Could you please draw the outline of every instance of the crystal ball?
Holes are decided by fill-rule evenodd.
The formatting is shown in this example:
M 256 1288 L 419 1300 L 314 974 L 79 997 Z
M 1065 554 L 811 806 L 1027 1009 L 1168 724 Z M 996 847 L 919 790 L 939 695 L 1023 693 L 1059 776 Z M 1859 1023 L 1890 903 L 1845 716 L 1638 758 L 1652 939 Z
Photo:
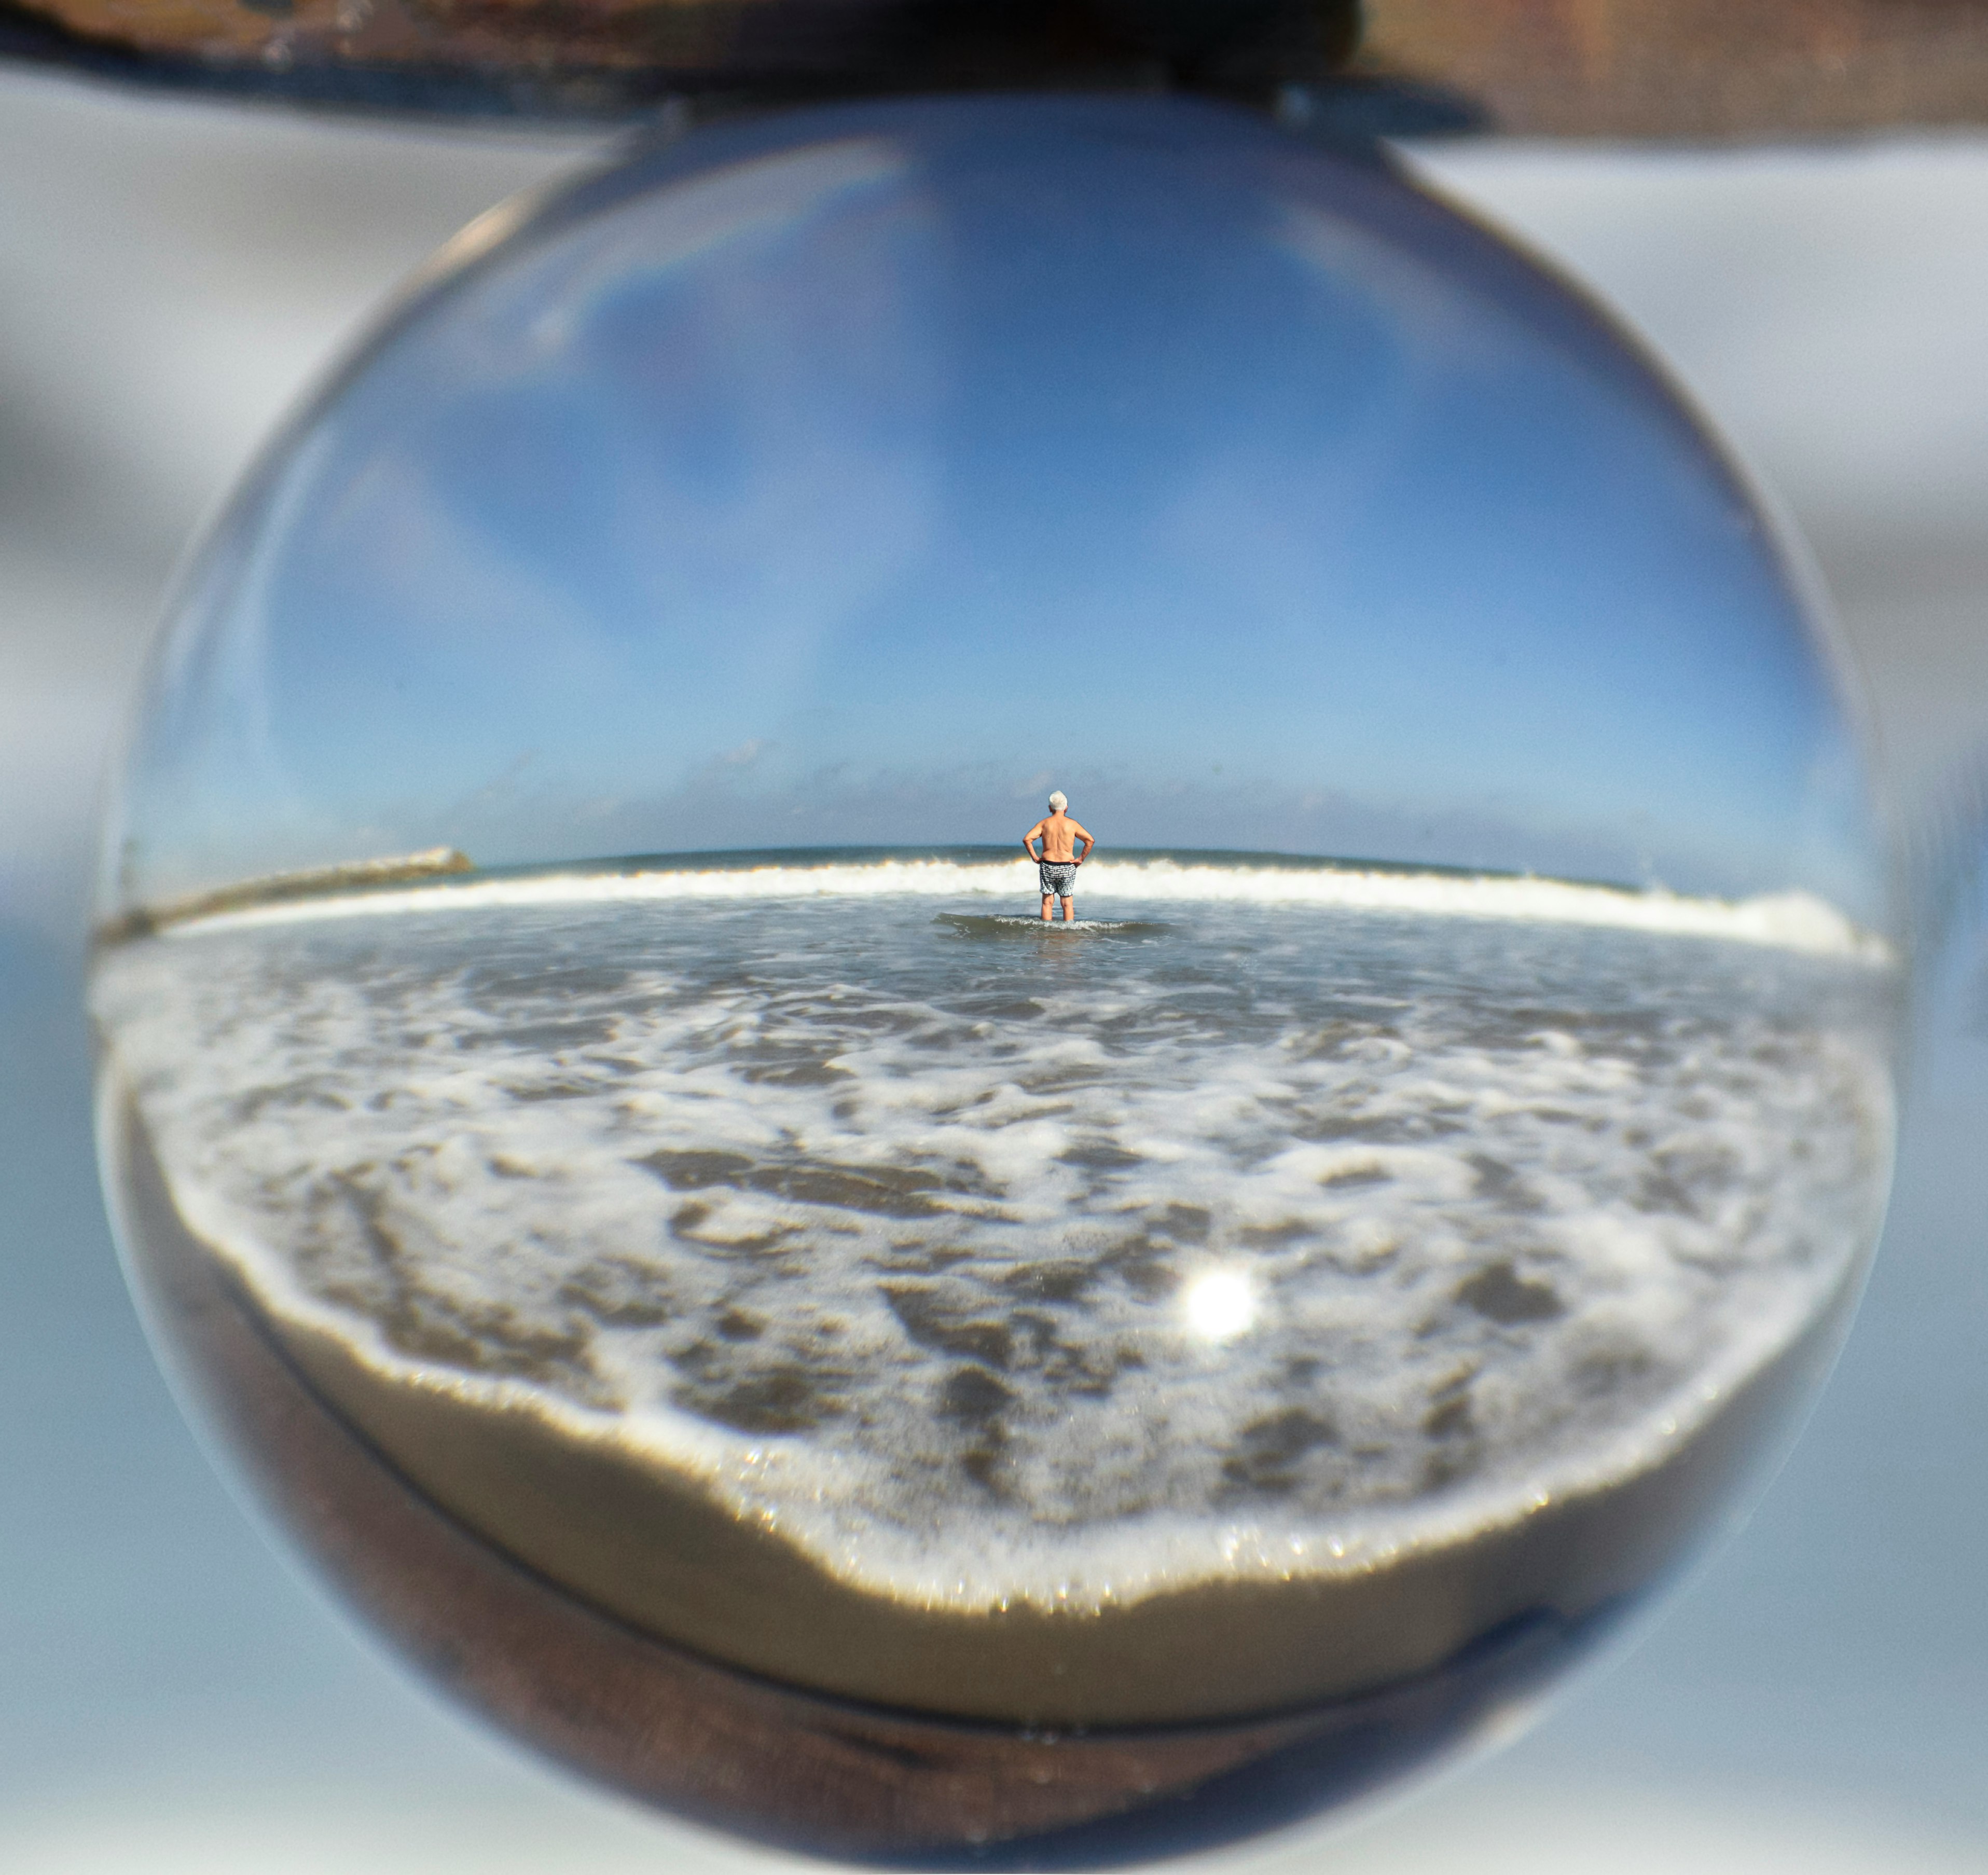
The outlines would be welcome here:
M 871 103 L 722 123 L 485 218 L 446 250 L 253 472 L 171 601 L 111 810 L 92 980 L 106 1181 L 137 1293 L 197 1420 L 363 1616 L 475 1707 L 581 1771 L 725 1829 L 852 1861 L 1045 1868 L 1139 1860 L 1294 1823 L 1494 1734 L 1743 1507 L 1834 1354 L 1878 1232 L 1889 1176 L 1902 943 L 1840 675 L 1786 540 L 1662 372 L 1577 293 L 1365 151 L 1319 148 L 1251 117 L 1172 100 L 1025 97 Z

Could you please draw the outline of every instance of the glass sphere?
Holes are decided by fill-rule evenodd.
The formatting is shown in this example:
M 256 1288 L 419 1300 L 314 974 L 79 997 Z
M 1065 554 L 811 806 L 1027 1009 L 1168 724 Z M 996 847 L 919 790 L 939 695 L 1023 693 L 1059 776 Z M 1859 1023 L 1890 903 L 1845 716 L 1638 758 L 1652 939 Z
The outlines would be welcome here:
M 107 1186 L 156 1340 L 255 1486 L 365 1613 L 470 1702 L 582 1769 L 723 1827 L 849 1859 L 1055 1867 L 1178 1850 L 1305 1816 L 1490 1730 L 1675 1569 L 1743 1498 L 1833 1355 L 1880 1223 L 1889 1172 L 1899 972 L 1886 868 L 1828 656 L 1780 543 L 1718 448 L 1645 359 L 1570 289 L 1369 156 L 1324 153 L 1240 114 L 1153 99 L 997 99 L 825 109 L 705 130 L 468 230 L 265 459 L 184 580 L 161 641 L 112 817 L 93 985 Z

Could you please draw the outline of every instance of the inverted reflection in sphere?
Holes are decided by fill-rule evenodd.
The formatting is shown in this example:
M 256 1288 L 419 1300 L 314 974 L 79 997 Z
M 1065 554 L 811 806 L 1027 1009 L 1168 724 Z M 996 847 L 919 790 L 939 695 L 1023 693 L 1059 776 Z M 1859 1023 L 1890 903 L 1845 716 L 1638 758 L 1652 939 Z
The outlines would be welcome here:
M 1321 155 L 1242 117 L 1155 101 L 1009 100 L 850 108 L 709 131 L 475 228 L 267 460 L 194 569 L 163 637 L 113 824 L 93 991 L 110 1186 L 157 1335 L 243 1463 L 361 1607 L 468 1698 L 566 1760 L 692 1815 L 830 1855 L 1052 1867 L 1178 1850 L 1319 1809 L 1477 1731 L 1672 1572 L 1769 1455 L 1833 1350 L 1876 1231 L 1888 1175 L 1897 973 L 1878 855 L 1837 701 L 1776 541 L 1693 418 L 1591 309 L 1378 164 Z

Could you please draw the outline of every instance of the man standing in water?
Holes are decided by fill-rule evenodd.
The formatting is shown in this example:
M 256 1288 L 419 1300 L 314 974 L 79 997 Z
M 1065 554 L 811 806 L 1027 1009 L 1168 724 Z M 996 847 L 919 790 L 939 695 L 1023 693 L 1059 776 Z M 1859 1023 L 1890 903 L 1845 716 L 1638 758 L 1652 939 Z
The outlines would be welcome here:
M 1023 848 L 1030 859 L 1038 861 L 1041 892 L 1041 919 L 1050 922 L 1052 898 L 1061 898 L 1063 922 L 1073 922 L 1073 881 L 1075 871 L 1095 845 L 1094 838 L 1067 814 L 1067 799 L 1060 790 L 1048 796 L 1049 815 L 1036 824 L 1024 837 Z M 1041 841 L 1040 854 L 1035 843 Z

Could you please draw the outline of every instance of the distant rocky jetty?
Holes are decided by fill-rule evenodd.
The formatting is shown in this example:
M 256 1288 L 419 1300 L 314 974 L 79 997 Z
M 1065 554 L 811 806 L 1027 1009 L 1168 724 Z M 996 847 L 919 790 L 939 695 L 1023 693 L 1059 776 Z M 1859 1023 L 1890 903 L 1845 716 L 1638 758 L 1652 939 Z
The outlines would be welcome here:
M 474 872 L 475 863 L 458 848 L 440 846 L 409 855 L 376 858 L 261 876 L 127 910 L 100 924 L 96 934 L 99 943 L 115 943 L 151 934 L 168 926 L 228 912 L 349 889 L 379 887 Z

